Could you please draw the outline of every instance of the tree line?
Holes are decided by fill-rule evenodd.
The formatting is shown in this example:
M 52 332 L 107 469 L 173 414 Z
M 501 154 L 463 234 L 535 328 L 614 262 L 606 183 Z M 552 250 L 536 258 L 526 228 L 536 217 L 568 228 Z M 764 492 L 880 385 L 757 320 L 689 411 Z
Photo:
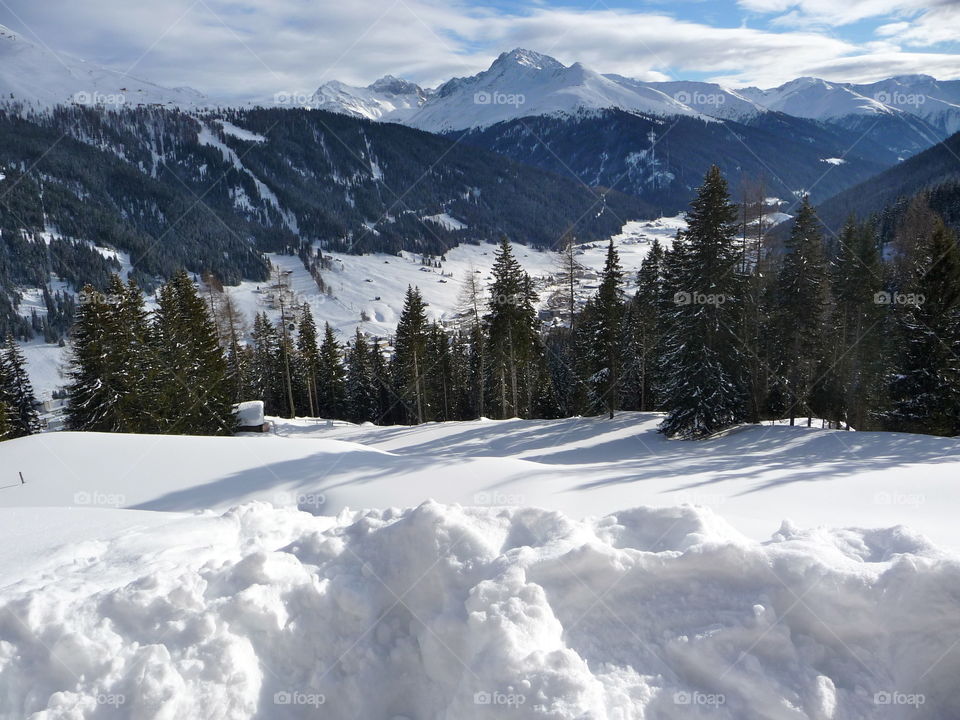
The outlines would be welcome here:
M 157 311 L 146 313 L 142 291 L 114 276 L 104 295 L 87 286 L 78 305 L 68 396 L 68 427 L 85 430 L 219 434 L 233 431 L 232 404 L 243 400 L 264 399 L 268 415 L 321 417 L 382 424 L 405 424 L 486 417 L 554 418 L 632 410 L 665 412 L 661 430 L 671 437 L 700 439 L 742 422 L 820 417 L 836 428 L 883 429 L 950 435 L 960 434 L 960 256 L 955 237 L 921 199 L 913 204 L 886 254 L 872 226 L 849 221 L 837 237 L 826 236 L 809 201 L 804 198 L 782 247 L 771 247 L 762 230 L 742 221 L 719 169 L 710 169 L 687 215 L 687 226 L 667 249 L 654 241 L 636 277 L 636 291 L 629 296 L 616 248 L 611 240 L 597 289 L 583 304 L 576 296 L 581 272 L 572 241 L 558 255 L 558 298 L 551 298 L 561 320 L 546 324 L 537 312 L 538 294 L 505 237 L 498 245 L 489 286 L 470 273 L 464 283 L 458 320 L 453 330 L 431 321 L 419 289 L 410 286 L 394 337 L 367 337 L 359 330 L 343 345 L 328 323 L 319 329 L 308 306 L 281 302 L 279 322 L 258 313 L 248 334 L 241 313 L 212 277 L 206 277 L 207 299 L 184 271 L 159 290 Z

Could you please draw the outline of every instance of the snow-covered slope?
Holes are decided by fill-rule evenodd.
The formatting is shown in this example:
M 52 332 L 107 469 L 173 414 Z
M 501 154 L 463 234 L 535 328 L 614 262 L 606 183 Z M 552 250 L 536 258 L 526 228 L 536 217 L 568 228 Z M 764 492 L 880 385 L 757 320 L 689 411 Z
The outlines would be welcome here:
M 499 56 L 489 69 L 470 78 L 456 78 L 439 87 L 431 100 L 409 118 L 408 123 L 421 129 L 437 132 L 487 126 L 518 117 L 557 114 L 568 114 L 612 107 L 661 115 L 696 114 L 692 109 L 657 90 L 640 85 L 633 87 L 607 78 L 578 63 L 568 67 L 545 55 L 522 49 L 517 49 Z
M 833 119 L 856 114 L 889 114 L 895 111 L 876 98 L 866 96 L 844 84 L 828 82 L 819 78 L 801 77 L 776 88 L 764 90 L 755 87 L 745 88 L 739 91 L 740 95 L 762 107 L 798 117 L 822 120 Z
M 55 53 L 30 41 L 4 26 L 0 26 L 0 98 L 5 102 L 18 102 L 34 108 L 73 103 L 111 107 L 157 104 L 185 108 L 203 107 L 208 103 L 208 98 L 191 88 L 167 88 L 60 53 Z
M 886 104 L 922 118 L 936 127 L 942 127 L 948 135 L 960 131 L 960 80 L 946 81 L 939 81 L 928 75 L 909 75 L 896 77 L 870 84 L 853 86 L 860 94 L 873 98 L 878 99 Z
M 613 74 L 602 75 L 578 63 L 568 67 L 553 58 L 530 50 L 518 49 L 500 55 L 489 69 L 471 77 L 451 79 L 432 92 L 389 77 L 367 88 L 356 88 L 333 82 L 322 86 L 311 103 L 332 111 L 403 123 L 433 132 L 480 128 L 515 118 L 546 115 L 569 115 L 610 108 L 657 115 L 687 115 L 743 121 L 768 110 L 803 118 L 828 121 L 859 115 L 912 115 L 922 118 L 948 135 L 960 128 L 960 81 L 939 81 L 924 75 L 900 76 L 870 84 L 831 82 L 812 77 L 802 77 L 770 90 L 753 87 L 736 90 L 711 83 L 690 81 L 646 82 Z M 395 96 L 375 89 L 386 80 L 389 87 L 403 88 Z
M 409 117 L 426 102 L 429 92 L 414 84 L 388 75 L 363 88 L 353 87 L 337 81 L 331 81 L 320 86 L 306 104 L 317 109 L 339 112 L 369 119 L 387 119 L 394 122 L 401 122 Z
M 747 426 L 705 443 L 672 442 L 656 432 L 661 415 L 623 412 L 615 420 L 580 418 L 552 421 L 483 421 L 388 427 L 362 426 L 313 420 L 274 421 L 279 435 L 215 438 L 59 433 L 47 433 L 0 444 L 1 485 L 15 485 L 0 491 L 0 506 L 111 507 L 179 512 L 226 508 L 254 500 L 301 507 L 316 513 L 336 514 L 347 508 L 412 506 L 430 498 L 446 503 L 538 506 L 561 511 L 571 516 L 602 515 L 635 505 L 670 506 L 687 503 L 710 507 L 741 532 L 757 541 L 769 538 L 786 519 L 801 527 L 834 526 L 886 527 L 903 524 L 960 553 L 960 533 L 954 515 L 960 499 L 960 440 L 880 432 L 846 432 L 777 425 Z M 21 471 L 27 484 L 18 486 Z
M 957 440 L 881 433 L 845 433 L 780 426 L 747 428 L 704 443 L 670 442 L 655 434 L 656 416 L 624 413 L 615 420 L 473 422 L 387 428 L 288 422 L 278 428 L 289 437 L 195 438 L 56 433 L 0 443 L 0 515 L 0 719 L 107 718 L 464 718 L 675 720 L 700 717 L 721 720 L 946 720 L 960 716 L 955 680 L 960 668 L 960 542 L 955 521 Z M 952 553 L 936 548 L 918 529 L 954 547 Z

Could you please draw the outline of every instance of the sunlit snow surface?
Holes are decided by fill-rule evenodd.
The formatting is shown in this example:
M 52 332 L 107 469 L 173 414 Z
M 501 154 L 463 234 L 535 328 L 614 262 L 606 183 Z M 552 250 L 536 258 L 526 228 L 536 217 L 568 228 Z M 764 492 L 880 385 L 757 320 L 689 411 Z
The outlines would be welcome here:
M 960 532 L 956 529 L 958 442 L 940 438 L 771 426 L 747 427 L 701 444 L 666 440 L 654 432 L 658 416 L 624 413 L 614 420 L 484 421 L 387 428 L 310 420 L 277 421 L 277 435 L 199 438 L 53 433 L 0 444 L 0 543 L 0 717 L 5 718 L 533 718 L 956 718 L 960 713 L 954 682 L 960 667 Z

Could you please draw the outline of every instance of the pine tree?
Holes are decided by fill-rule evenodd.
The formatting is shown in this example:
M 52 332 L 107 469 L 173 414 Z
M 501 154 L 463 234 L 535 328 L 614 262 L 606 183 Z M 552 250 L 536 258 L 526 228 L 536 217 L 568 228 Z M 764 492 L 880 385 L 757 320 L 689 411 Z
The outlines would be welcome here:
M 318 404 L 318 412 L 320 417 L 331 419 L 344 419 L 346 412 L 346 383 L 345 372 L 342 361 L 342 350 L 329 323 L 325 323 L 323 340 L 319 349 L 319 357 L 317 374 Z
M 825 351 L 814 394 L 815 412 L 829 421 L 833 427 L 866 430 L 874 424 L 873 415 L 879 407 L 883 393 L 882 381 L 884 373 L 884 305 L 875 301 L 882 297 L 884 278 L 874 230 L 871 225 L 857 224 L 851 217 L 841 231 L 831 274 L 833 303 L 824 335 Z
M 0 441 L 13 438 L 13 418 L 12 409 L 4 400 L 0 400 Z
M 74 430 L 148 433 L 157 432 L 164 420 L 160 403 L 160 362 L 145 308 L 142 293 L 132 280 L 126 287 L 118 275 L 112 275 L 106 293 L 97 292 L 90 285 L 83 289 L 74 329 L 68 387 L 67 426 Z
M 537 318 L 534 306 L 536 299 L 529 276 L 523 271 L 513 254 L 509 240 L 503 237 L 497 251 L 492 271 L 493 281 L 490 291 L 489 310 L 486 320 L 489 356 L 488 367 L 490 405 L 501 418 L 517 417 L 529 417 L 534 408 L 534 399 L 537 395 L 545 368 L 542 356 L 543 350 L 537 326 Z
M 665 399 L 668 415 L 659 429 L 670 437 L 689 438 L 704 437 L 739 422 L 744 418 L 745 392 L 741 343 L 736 334 L 742 285 L 737 273 L 740 255 L 735 243 L 737 208 L 730 203 L 727 184 L 716 165 L 708 172 L 688 215 L 688 228 L 677 239 L 668 257 L 665 284 L 674 294 L 674 303 L 668 312 L 664 345 Z
M 627 305 L 624 321 L 622 402 L 629 409 L 647 411 L 658 409 L 662 393 L 659 355 L 661 348 L 661 319 L 664 252 L 659 242 L 655 239 L 643 261 L 637 276 L 637 292 Z
M 8 410 L 11 428 L 8 434 L 12 437 L 19 437 L 39 432 L 41 424 L 37 408 L 38 404 L 30 381 L 25 359 L 14 339 L 12 334 L 8 334 L 0 361 L 0 400 Z
M 584 345 L 584 350 L 589 353 L 590 374 L 589 378 L 594 405 L 598 409 L 604 409 L 611 419 L 619 407 L 620 395 L 620 379 L 623 343 L 624 305 L 622 287 L 623 274 L 612 238 L 609 243 L 600 285 L 593 302 L 590 322 L 586 328 L 587 341 Z
M 311 416 L 316 418 L 319 405 L 318 379 L 319 369 L 319 349 L 317 341 L 317 330 L 310 306 L 305 302 L 301 309 L 300 319 L 298 327 L 297 352 L 300 363 L 300 372 L 303 377 L 303 384 L 305 388 L 306 402 L 302 407 L 308 407 Z
M 811 401 L 818 370 L 822 365 L 825 318 L 829 300 L 829 288 L 819 223 L 808 197 L 804 197 L 785 247 L 785 253 L 776 286 L 775 331 L 775 366 L 781 394 L 792 426 L 797 413 L 808 415 L 808 426 L 812 416 Z
M 428 402 L 428 419 L 434 421 L 446 421 L 451 419 L 451 408 L 453 404 L 453 390 L 452 369 L 449 338 L 443 328 L 435 322 L 430 325 L 427 334 L 426 354 L 430 359 L 430 364 L 425 374 L 425 389 Z
M 389 422 L 395 396 L 393 392 L 389 370 L 385 361 L 383 351 L 380 346 L 380 339 L 375 337 L 370 341 L 370 359 L 369 363 L 373 392 L 374 405 L 373 422 L 377 424 L 385 424 Z
M 206 305 L 187 273 L 181 269 L 160 289 L 153 333 L 157 344 L 157 355 L 160 361 L 160 402 L 164 419 L 160 431 L 166 433 L 206 435 L 232 433 L 234 424 L 231 382 L 227 361 L 218 340 L 217 332 Z
M 428 416 L 428 402 L 424 380 L 432 361 L 427 355 L 428 337 L 428 324 L 423 300 L 418 288 L 408 287 L 402 312 L 398 322 L 391 371 L 393 386 L 398 394 L 403 413 L 402 423 L 417 424 L 424 422 Z
M 281 415 L 287 405 L 283 385 L 283 372 L 281 362 L 280 336 L 266 314 L 262 312 L 255 317 L 251 336 L 252 346 L 248 352 L 247 366 L 248 366 L 246 397 L 264 400 L 266 415 Z
M 371 422 L 378 419 L 376 389 L 370 367 L 370 350 L 363 335 L 358 327 L 356 331 L 353 344 L 347 352 L 346 389 L 346 411 L 347 419 L 355 423 Z
M 960 349 L 960 249 L 952 232 L 938 219 L 930 236 L 921 242 L 908 286 L 890 295 L 888 304 L 894 314 L 899 331 L 900 356 L 897 369 L 890 381 L 891 406 L 887 416 L 888 427 L 895 430 L 943 435 L 960 434 L 960 361 L 957 354 Z

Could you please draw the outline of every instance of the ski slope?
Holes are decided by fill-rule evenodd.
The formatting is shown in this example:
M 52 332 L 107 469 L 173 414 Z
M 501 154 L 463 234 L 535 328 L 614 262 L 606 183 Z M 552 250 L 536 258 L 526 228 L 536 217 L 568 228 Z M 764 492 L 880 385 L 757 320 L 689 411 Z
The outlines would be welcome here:
M 382 428 L 312 420 L 276 421 L 276 435 L 217 438 L 51 433 L 0 443 L 0 617 L 0 718 L 491 718 L 770 719 L 954 718 L 960 714 L 954 681 L 960 668 L 960 536 L 955 519 L 960 441 L 885 433 L 847 433 L 781 425 L 744 427 L 702 443 L 669 441 L 656 434 L 657 415 L 623 413 L 614 420 L 482 421 Z

